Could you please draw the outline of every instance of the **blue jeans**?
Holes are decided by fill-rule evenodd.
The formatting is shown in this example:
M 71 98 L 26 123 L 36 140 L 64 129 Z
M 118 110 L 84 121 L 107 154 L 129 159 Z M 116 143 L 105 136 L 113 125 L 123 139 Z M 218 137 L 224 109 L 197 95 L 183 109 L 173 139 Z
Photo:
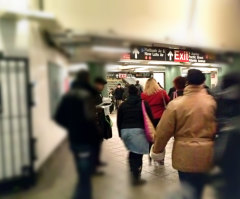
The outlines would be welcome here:
M 74 199 L 92 199 L 92 190 L 91 175 L 93 171 L 94 166 L 93 157 L 93 147 L 90 145 L 80 145 L 72 147 L 72 151 L 74 156 L 75 163 L 78 176 L 78 181 L 76 186 L 75 191 L 73 198 Z

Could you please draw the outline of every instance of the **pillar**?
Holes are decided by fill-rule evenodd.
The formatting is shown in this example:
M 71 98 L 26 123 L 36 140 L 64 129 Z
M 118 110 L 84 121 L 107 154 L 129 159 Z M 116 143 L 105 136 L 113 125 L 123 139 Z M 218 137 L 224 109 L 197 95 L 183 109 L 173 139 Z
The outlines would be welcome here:
M 94 83 L 94 79 L 97 77 L 101 77 L 105 79 L 106 79 L 105 63 L 99 62 L 89 62 L 87 63 L 90 74 L 90 80 L 92 84 Z M 108 92 L 107 85 L 105 85 L 105 87 L 102 93 L 102 94 L 104 97 L 108 97 Z
M 181 75 L 181 73 L 180 66 L 166 66 L 165 75 L 165 90 L 168 92 L 170 88 L 174 87 L 173 86 L 173 81 L 176 77 Z
M 211 88 L 211 73 L 206 73 L 205 75 L 206 79 L 205 84 L 206 85 L 210 88 Z
M 222 66 L 219 70 L 219 78 L 221 79 L 222 77 L 230 72 L 236 72 L 234 71 L 239 72 L 240 70 L 240 58 L 239 54 L 235 54 L 237 55 L 232 55 L 232 61 L 231 63 L 222 65 Z

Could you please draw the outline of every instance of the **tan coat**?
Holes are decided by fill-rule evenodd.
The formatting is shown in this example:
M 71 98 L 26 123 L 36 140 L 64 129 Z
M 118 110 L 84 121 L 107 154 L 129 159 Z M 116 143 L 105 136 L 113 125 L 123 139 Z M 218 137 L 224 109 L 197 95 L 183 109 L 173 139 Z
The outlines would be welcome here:
M 173 168 L 183 172 L 205 172 L 211 168 L 213 157 L 213 139 L 216 131 L 215 114 L 216 104 L 212 96 L 208 95 L 203 86 L 196 86 L 190 85 L 185 88 L 183 97 L 179 97 L 168 104 L 167 108 L 162 117 L 160 122 L 157 127 L 155 139 L 153 152 L 158 153 L 163 151 L 169 140 L 173 135 L 175 138 L 172 155 Z

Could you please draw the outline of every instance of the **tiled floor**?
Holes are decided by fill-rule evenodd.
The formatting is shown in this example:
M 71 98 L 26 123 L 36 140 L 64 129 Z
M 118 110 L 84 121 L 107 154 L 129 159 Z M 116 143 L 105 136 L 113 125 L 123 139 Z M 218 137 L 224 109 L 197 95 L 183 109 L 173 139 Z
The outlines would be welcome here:
M 171 152 L 173 140 L 170 141 L 166 149 L 166 157 L 164 166 L 149 165 L 148 158 L 145 154 L 142 177 L 148 181 L 148 183 L 141 187 L 132 187 L 129 182 L 129 171 L 127 161 L 127 151 L 118 136 L 117 129 L 115 125 L 115 115 L 112 116 L 114 125 L 113 130 L 113 138 L 104 142 L 103 149 L 102 159 L 108 163 L 108 166 L 104 168 L 106 175 L 102 177 L 97 177 L 93 178 L 94 196 L 95 199 L 156 199 L 166 198 L 165 192 L 173 193 L 179 183 L 177 173 L 171 166 Z M 61 153 L 57 155 L 54 161 L 39 179 L 37 185 L 28 191 L 3 197 L 0 197 L 2 199 L 70 199 L 75 185 L 76 179 L 74 166 L 71 155 L 66 144 Z

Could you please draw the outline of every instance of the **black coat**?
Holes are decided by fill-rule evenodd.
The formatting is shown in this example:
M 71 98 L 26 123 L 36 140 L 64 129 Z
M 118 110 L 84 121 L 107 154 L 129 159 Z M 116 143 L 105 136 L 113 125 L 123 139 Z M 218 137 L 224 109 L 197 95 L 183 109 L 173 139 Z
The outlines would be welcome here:
M 74 82 L 71 89 L 68 93 L 64 95 L 57 109 L 55 116 L 55 120 L 58 124 L 62 126 L 68 130 L 69 134 L 70 143 L 72 146 L 80 144 L 96 144 L 99 139 L 99 134 L 97 129 L 96 120 L 96 106 L 95 97 L 97 93 L 89 84 L 78 82 Z
M 170 89 L 168 93 L 168 95 L 171 99 L 171 96 L 174 94 L 172 93 L 176 91 L 175 87 L 174 87 L 170 88 Z
M 114 94 L 116 100 L 123 100 L 124 89 L 122 87 L 120 88 L 116 88 Z
M 182 90 L 178 90 L 180 91 L 177 91 L 171 92 L 170 97 L 169 95 L 171 101 L 172 100 L 174 99 L 174 96 L 175 92 L 177 93 L 177 97 L 183 96 L 184 95 L 184 91 Z
M 136 128 L 140 128 L 144 129 L 144 122 L 142 110 L 142 104 L 141 106 L 142 101 L 140 97 L 141 96 L 132 96 L 130 95 L 127 100 L 120 105 L 117 116 L 117 125 L 119 133 L 120 133 L 121 129 Z M 143 102 L 145 103 L 146 110 L 151 121 L 153 122 L 153 118 L 152 114 L 151 109 L 147 102 Z

